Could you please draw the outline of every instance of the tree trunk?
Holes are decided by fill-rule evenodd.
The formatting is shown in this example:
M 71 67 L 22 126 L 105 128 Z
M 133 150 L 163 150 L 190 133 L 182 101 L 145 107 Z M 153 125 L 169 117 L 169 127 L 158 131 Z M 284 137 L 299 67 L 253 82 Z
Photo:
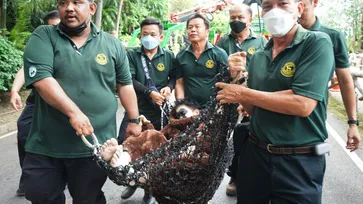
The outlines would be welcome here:
M 0 14 L 0 28 L 5 29 L 6 27 L 6 17 L 7 11 L 6 13 L 7 5 L 7 1 L 5 0 L 0 0 L 0 7 L 1 5 Z
M 95 15 L 95 23 L 98 28 L 101 28 L 102 24 L 102 13 L 103 1 L 101 0 L 97 0 L 97 9 Z
M 118 38 L 119 30 L 121 15 L 121 13 L 123 5 L 123 0 L 120 0 L 118 11 L 117 16 L 115 28 L 116 28 L 116 38 Z
M 360 41 L 361 39 L 360 43 L 360 47 L 362 51 L 363 49 L 363 14 L 361 14 L 361 23 L 360 36 Z

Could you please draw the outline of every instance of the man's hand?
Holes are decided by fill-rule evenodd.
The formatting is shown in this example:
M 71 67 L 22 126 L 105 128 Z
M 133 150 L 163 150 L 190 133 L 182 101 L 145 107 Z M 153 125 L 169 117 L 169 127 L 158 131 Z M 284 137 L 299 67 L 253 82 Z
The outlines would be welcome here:
M 243 117 L 249 117 L 249 115 L 241 104 L 237 107 L 237 112 L 239 116 L 241 113 Z
M 132 123 L 128 123 L 128 125 L 126 129 L 126 137 L 131 136 L 136 136 L 136 137 L 140 135 L 141 134 L 142 126 L 140 124 Z
M 359 148 L 361 139 L 359 133 L 357 125 L 353 124 L 351 126 L 350 124 L 347 134 L 347 144 L 346 148 L 352 152 Z
M 229 56 L 228 61 L 229 68 L 231 77 L 232 77 L 233 81 L 237 81 L 238 80 L 242 77 L 242 73 L 245 72 L 246 64 L 246 56 L 247 56 L 246 52 L 238 52 Z
M 14 91 L 11 92 L 10 102 L 11 106 L 17 111 L 19 111 L 22 107 L 23 109 L 23 105 L 21 99 L 21 98 L 18 92 Z
M 245 87 L 240 85 L 235 84 L 217 83 L 216 86 L 217 87 L 221 89 L 223 89 L 218 92 L 216 99 L 222 103 L 222 104 L 229 103 L 238 103 L 242 102 L 240 96 L 242 96 L 243 89 L 245 89 Z
M 166 98 L 159 93 L 155 91 L 152 91 L 150 94 L 150 96 L 153 102 L 159 106 L 162 106 L 163 103 L 165 99 Z
M 165 98 L 168 99 L 171 93 L 171 91 L 170 87 L 167 86 L 165 87 L 160 90 L 160 94 Z
M 91 135 L 94 131 L 94 130 L 92 126 L 88 117 L 81 112 L 77 112 L 79 113 L 74 114 L 74 116 L 70 117 L 69 120 L 72 127 L 76 130 L 76 134 L 80 136 L 82 135 L 87 136 Z

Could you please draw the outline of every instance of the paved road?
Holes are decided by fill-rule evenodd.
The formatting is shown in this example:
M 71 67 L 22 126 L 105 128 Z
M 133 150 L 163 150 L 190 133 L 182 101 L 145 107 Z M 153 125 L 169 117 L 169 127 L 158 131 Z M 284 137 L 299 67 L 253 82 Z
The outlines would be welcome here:
M 327 156 L 327 168 L 324 186 L 323 203 L 326 204 L 363 204 L 363 173 L 354 163 L 350 157 L 346 154 L 333 137 L 330 136 L 329 141 L 333 146 L 330 156 Z M 15 193 L 18 183 L 20 171 L 17 155 L 16 139 L 16 135 L 14 134 L 0 140 L 0 150 L 2 153 L 0 156 L 0 204 L 27 204 L 31 203 L 22 198 L 16 197 Z M 136 204 L 141 203 L 143 192 L 139 189 L 134 196 L 127 200 L 121 200 L 119 196 L 124 187 L 117 186 L 108 180 L 103 189 L 106 195 L 109 204 Z M 210 204 L 235 204 L 236 200 L 235 197 L 229 197 L 225 195 L 225 187 L 230 177 L 226 176 Z M 342 122 L 337 120 L 331 115 L 329 115 L 328 122 L 345 141 L 345 124 Z M 363 151 L 362 149 L 356 153 L 363 159 Z M 68 204 L 71 204 L 71 198 L 68 194 Z M 119 117 L 117 121 L 121 121 Z

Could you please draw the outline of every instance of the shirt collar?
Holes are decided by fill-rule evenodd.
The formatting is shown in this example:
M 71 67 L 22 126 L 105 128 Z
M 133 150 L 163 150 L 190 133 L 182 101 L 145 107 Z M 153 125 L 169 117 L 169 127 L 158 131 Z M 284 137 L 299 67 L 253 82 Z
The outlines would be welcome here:
M 215 46 L 212 44 L 208 41 L 207 41 L 206 48 L 204 51 L 209 50 L 207 49 L 211 49 Z M 189 44 L 186 49 L 186 51 L 193 53 L 194 53 L 192 49 L 192 45 L 190 44 Z
M 164 55 L 164 50 L 159 46 L 158 45 L 158 50 L 154 57 L 153 58 L 157 57 L 161 55 Z M 137 48 L 136 51 L 136 52 L 140 53 L 145 54 L 145 52 L 143 46 L 141 46 Z
M 320 22 L 318 18 L 319 17 L 316 17 L 316 21 L 315 22 L 311 28 L 308 30 L 315 31 L 319 31 L 321 26 Z

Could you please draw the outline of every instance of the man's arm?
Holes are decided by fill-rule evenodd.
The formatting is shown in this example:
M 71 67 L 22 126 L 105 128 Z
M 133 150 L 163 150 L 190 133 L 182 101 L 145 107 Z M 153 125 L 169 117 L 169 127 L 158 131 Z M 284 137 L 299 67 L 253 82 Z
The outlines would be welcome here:
M 45 102 L 46 102 L 69 117 L 69 121 L 72 126 L 76 131 L 77 135 L 83 135 L 87 136 L 94 132 L 93 128 L 88 118 L 78 107 L 66 94 L 57 81 L 52 77 L 47 77 L 32 84 L 36 89 Z
M 24 67 L 21 67 L 21 69 L 19 69 L 15 77 L 10 94 L 10 103 L 13 108 L 17 111 L 19 111 L 23 106 L 19 92 L 24 85 L 25 84 Z
M 218 92 L 217 100 L 220 100 L 221 103 L 241 103 L 246 110 L 249 114 L 253 114 L 254 105 L 255 106 L 274 112 L 289 115 L 294 115 L 302 117 L 306 117 L 310 115 L 316 106 L 318 101 L 301 95 L 294 94 L 292 90 L 288 90 L 273 92 L 266 92 L 250 89 L 240 85 L 233 84 L 217 83 L 216 87 L 222 88 L 222 90 Z
M 183 99 L 185 98 L 184 85 L 184 79 L 182 78 L 180 78 L 176 80 L 175 91 L 175 95 L 176 99 Z
M 356 103 L 354 88 L 354 85 L 352 77 L 349 68 L 336 68 L 335 70 L 338 79 L 342 97 L 346 112 L 349 121 L 350 120 L 357 120 Z M 350 151 L 354 151 L 355 150 L 359 147 L 361 139 L 360 136 L 357 125 L 355 124 L 349 124 L 349 128 L 347 134 L 347 147 Z
M 139 115 L 139 113 L 137 103 L 137 99 L 136 94 L 132 85 L 125 85 L 118 83 L 117 84 L 117 92 L 123 106 L 124 107 L 128 114 L 129 119 L 136 119 Z M 125 132 L 129 135 L 137 136 L 140 135 L 141 131 L 141 125 L 134 123 L 129 123 Z

